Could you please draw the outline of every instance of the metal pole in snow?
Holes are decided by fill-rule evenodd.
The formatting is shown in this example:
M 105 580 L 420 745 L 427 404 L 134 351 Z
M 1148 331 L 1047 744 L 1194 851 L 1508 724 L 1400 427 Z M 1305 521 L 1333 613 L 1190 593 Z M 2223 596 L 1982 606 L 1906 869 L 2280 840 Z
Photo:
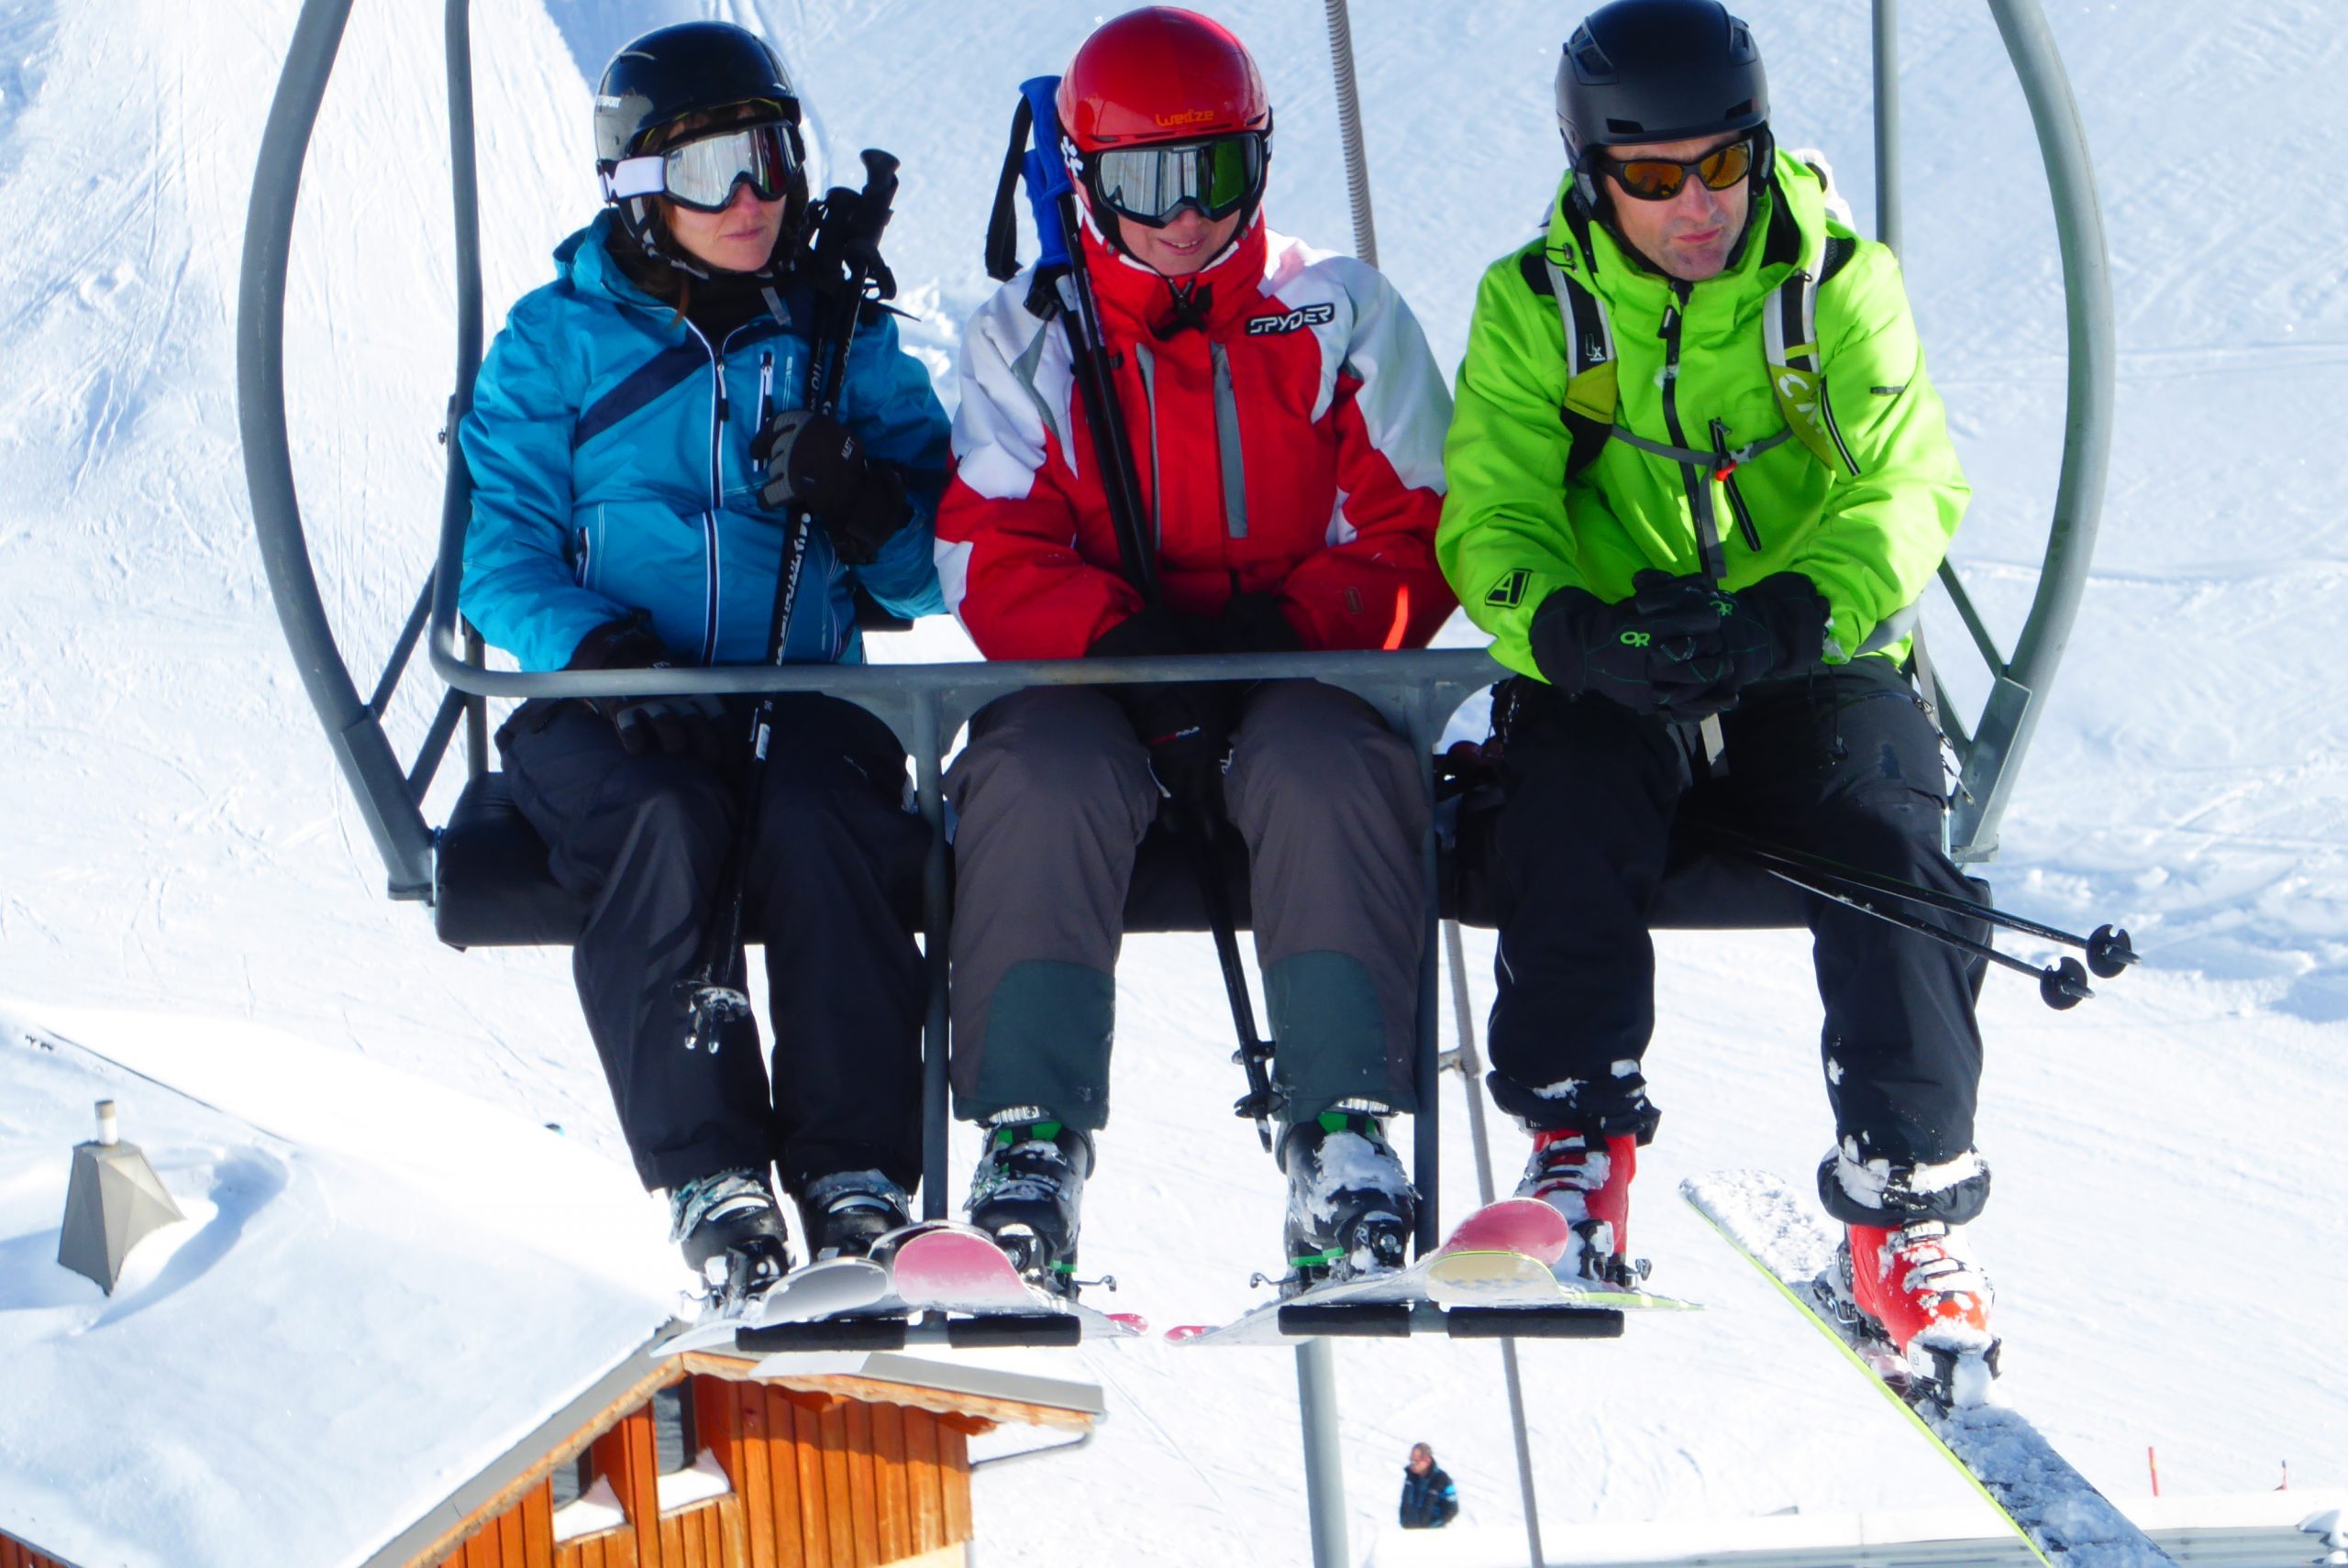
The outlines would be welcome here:
M 1464 946 L 1459 922 L 1448 920 L 1444 926 L 1446 957 L 1451 975 L 1458 1045 L 1446 1065 L 1457 1067 L 1463 1080 L 1481 1203 L 1489 1205 L 1496 1200 L 1482 1099 L 1483 1094 L 1464 957 Z M 1506 1395 L 1511 1415 L 1531 1568 L 1545 1568 L 1515 1340 L 1503 1337 L 1500 1342 Z
M 1349 1558 L 1343 1471 L 1339 1446 L 1334 1353 L 1328 1339 L 1317 1336 L 1301 1342 L 1295 1351 L 1305 1463 L 1305 1477 L 1314 1568 L 1347 1568 Z
M 2156 1497 L 2160 1495 L 2160 1488 L 2155 1451 L 2154 1445 L 2148 1445 L 2146 1452 L 2152 1495 Z

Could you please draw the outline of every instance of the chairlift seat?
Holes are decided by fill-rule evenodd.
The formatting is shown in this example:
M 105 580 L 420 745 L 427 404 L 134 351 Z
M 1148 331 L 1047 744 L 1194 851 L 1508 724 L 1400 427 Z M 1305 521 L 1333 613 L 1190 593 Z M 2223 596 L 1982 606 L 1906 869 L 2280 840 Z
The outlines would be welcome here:
M 589 901 L 559 886 L 550 873 L 547 845 L 516 807 L 505 775 L 488 771 L 468 782 L 437 841 L 434 918 L 440 940 L 453 947 L 562 946 L 574 943 L 589 913 Z M 1745 862 L 1682 842 L 1676 845 L 1649 923 L 1656 929 L 1751 929 L 1803 925 L 1806 894 Z M 1209 926 L 1190 839 L 1162 826 L 1152 831 L 1140 848 L 1124 912 L 1128 933 L 1204 932 Z M 1445 807 L 1438 874 L 1442 914 L 1483 928 L 1496 923 L 1490 804 L 1470 800 Z M 1245 848 L 1237 834 L 1224 834 L 1220 866 L 1238 928 L 1252 924 Z M 761 935 L 748 928 L 745 939 L 756 944 Z

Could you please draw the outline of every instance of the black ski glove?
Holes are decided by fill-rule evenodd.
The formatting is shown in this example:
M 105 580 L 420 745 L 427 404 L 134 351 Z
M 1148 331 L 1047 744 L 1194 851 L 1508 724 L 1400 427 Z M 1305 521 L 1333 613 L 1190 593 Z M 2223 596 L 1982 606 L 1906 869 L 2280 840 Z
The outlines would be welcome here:
M 1744 689 L 1757 682 L 1797 673 L 1821 658 L 1830 606 L 1810 580 L 1798 572 L 1781 572 L 1738 591 L 1725 590 L 1700 576 L 1667 578 L 1657 572 L 1641 573 L 1633 604 L 1645 617 L 1670 617 L 1707 605 L 1717 619 L 1717 633 L 1699 638 L 1686 667 L 1702 679 L 1700 687 L 1671 689 L 1663 704 L 1673 717 L 1700 717 L 1733 708 Z
M 913 518 L 901 475 L 888 465 L 869 463 L 858 438 L 835 418 L 803 408 L 776 413 L 753 442 L 751 455 L 766 476 L 759 492 L 762 504 L 776 511 L 803 506 L 825 528 L 840 560 L 850 567 L 870 565 L 885 544 Z
M 1228 755 L 1241 687 L 1226 682 L 1194 681 L 1126 684 L 1104 689 L 1125 708 L 1137 734 L 1149 750 L 1151 770 L 1162 791 L 1179 805 L 1194 808 L 1220 806 L 1222 768 Z M 1149 657 L 1215 651 L 1216 624 L 1160 609 L 1143 611 L 1102 633 L 1086 651 L 1092 657 Z
M 692 756 L 714 765 L 726 764 L 734 752 L 722 702 L 712 693 L 692 693 L 637 697 L 615 696 L 583 699 L 585 704 L 613 724 L 624 752 L 632 756 L 658 754 Z M 595 627 L 583 637 L 565 668 L 592 670 L 621 668 L 666 669 L 677 668 L 666 646 L 650 628 L 647 613 L 639 609 L 625 618 Z
M 1279 608 L 1279 596 L 1273 592 L 1235 593 L 1225 603 L 1213 627 L 1213 651 L 1230 654 L 1284 653 L 1302 651 L 1301 638 Z
M 1652 613 L 1642 611 L 1635 598 L 1610 605 L 1581 588 L 1554 590 L 1536 613 L 1529 631 L 1529 644 L 1540 674 L 1562 693 L 1601 695 L 1641 715 L 1653 714 L 1716 683 L 1720 667 L 1719 613 L 1708 600 L 1689 598 Z M 1642 573 L 1640 580 L 1666 581 L 1661 573 Z M 1700 655 L 1710 655 L 1709 669 L 1695 668 Z

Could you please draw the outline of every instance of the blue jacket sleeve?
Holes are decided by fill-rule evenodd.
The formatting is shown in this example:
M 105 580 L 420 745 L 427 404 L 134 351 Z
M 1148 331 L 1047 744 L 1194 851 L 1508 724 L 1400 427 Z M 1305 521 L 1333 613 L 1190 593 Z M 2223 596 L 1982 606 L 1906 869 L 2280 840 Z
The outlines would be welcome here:
M 557 670 L 565 665 L 588 630 L 625 615 L 628 607 L 579 584 L 569 534 L 573 503 L 571 439 L 578 414 L 578 393 L 570 386 L 558 337 L 534 295 L 518 304 L 486 356 L 475 382 L 473 405 L 459 434 L 473 485 L 472 512 L 467 533 L 459 608 L 490 644 L 511 653 L 526 671 Z
M 893 316 L 882 314 L 877 325 L 860 326 L 850 351 L 847 424 L 862 443 L 869 458 L 887 461 L 901 471 L 913 509 L 913 519 L 883 546 L 874 562 L 854 569 L 856 578 L 887 611 L 905 618 L 945 613 L 947 609 L 936 576 L 933 546 L 936 512 L 947 476 L 950 427 L 924 365 L 901 347 Z

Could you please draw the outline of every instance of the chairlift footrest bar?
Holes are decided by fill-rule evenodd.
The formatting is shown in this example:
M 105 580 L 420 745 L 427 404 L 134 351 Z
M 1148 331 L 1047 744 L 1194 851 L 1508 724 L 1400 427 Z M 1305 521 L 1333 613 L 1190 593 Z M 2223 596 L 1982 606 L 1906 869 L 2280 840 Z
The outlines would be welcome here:
M 803 1322 L 774 1324 L 742 1331 L 737 1335 L 736 1347 L 740 1353 L 760 1354 L 786 1352 L 903 1350 L 908 1342 L 908 1322 L 901 1316 L 888 1315 L 820 1319 Z
M 945 1339 L 949 1346 L 959 1348 L 1011 1346 L 1074 1346 L 1081 1342 L 1084 1323 L 1073 1313 L 989 1314 L 947 1320 Z
M 1624 1312 L 1616 1308 L 1557 1307 L 1481 1308 L 1459 1306 L 1445 1310 L 1443 1331 L 1453 1339 L 1541 1338 L 1551 1339 L 1620 1339 L 1624 1332 Z

